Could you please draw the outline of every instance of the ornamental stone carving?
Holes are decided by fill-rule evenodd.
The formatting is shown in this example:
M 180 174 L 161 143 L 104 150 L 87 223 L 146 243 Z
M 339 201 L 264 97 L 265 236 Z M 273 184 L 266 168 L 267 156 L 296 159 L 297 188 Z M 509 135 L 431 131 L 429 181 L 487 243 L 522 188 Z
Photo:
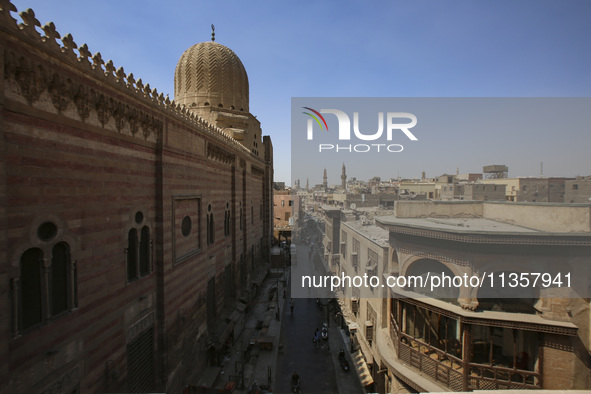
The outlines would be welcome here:
M 177 65 L 175 72 L 175 101 L 190 108 L 197 106 L 210 106 L 248 112 L 249 108 L 249 91 L 248 78 L 244 66 L 236 54 L 225 46 L 215 42 L 203 42 L 193 46 L 184 52 Z
M 217 161 L 229 165 L 234 164 L 235 160 L 235 155 L 218 146 L 208 142 L 207 149 L 207 153 L 208 159 Z

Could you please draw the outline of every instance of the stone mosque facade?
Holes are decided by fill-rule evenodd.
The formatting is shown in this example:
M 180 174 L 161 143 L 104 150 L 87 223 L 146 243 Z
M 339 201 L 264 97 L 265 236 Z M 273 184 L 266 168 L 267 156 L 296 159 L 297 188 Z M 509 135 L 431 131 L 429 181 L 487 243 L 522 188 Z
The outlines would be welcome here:
M 213 41 L 196 44 L 182 55 L 175 72 L 175 101 L 170 100 L 147 83 L 89 51 L 87 45 L 77 45 L 70 33 L 62 37 L 52 22 L 42 26 L 31 10 L 20 12 L 7 0 L 0 0 L 0 54 L 2 62 L 0 92 L 0 393 L 27 392 L 179 392 L 198 372 L 218 362 L 219 354 L 240 322 L 252 285 L 268 260 L 273 233 L 273 148 L 269 136 L 262 137 L 260 124 L 249 111 L 249 88 L 246 70 L 233 50 Z

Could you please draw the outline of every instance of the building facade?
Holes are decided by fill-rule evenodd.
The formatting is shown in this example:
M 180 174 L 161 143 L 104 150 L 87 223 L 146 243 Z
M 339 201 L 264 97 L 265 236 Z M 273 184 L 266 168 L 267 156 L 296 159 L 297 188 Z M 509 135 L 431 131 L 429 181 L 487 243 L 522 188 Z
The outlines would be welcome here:
M 248 79 L 239 58 L 228 48 L 212 41 L 195 45 L 180 58 L 175 77 L 176 103 L 96 54 L 92 55 L 86 45 L 77 46 L 70 34 L 61 37 L 52 22 L 42 26 L 30 10 L 21 13 L 20 22 L 14 19 L 16 7 L 5 1 L 0 10 L 0 41 L 2 57 L 0 140 L 0 250 L 2 254 L 0 292 L 0 392 L 178 392 L 208 367 L 217 365 L 225 344 L 231 342 L 235 323 L 240 320 L 239 298 L 249 297 L 249 283 L 268 259 L 273 223 L 273 149 L 269 137 L 262 137 L 259 124 L 248 111 Z
M 355 352 L 360 351 L 366 368 L 358 364 L 358 373 L 369 389 L 381 393 L 419 391 L 435 392 L 492 389 L 589 389 L 590 356 L 589 327 L 588 271 L 591 242 L 591 205 L 483 202 L 408 202 L 398 201 L 392 215 L 375 217 L 376 226 L 365 221 L 350 221 L 345 214 L 340 215 L 340 265 L 331 267 L 335 274 L 376 276 L 383 279 L 435 278 L 492 275 L 498 279 L 502 277 L 524 278 L 544 268 L 554 279 L 570 270 L 571 278 L 580 277 L 579 285 L 565 290 L 556 283 L 518 288 L 506 285 L 463 286 L 431 289 L 413 282 L 394 282 L 400 285 L 371 288 L 351 286 L 340 290 L 342 314 L 347 322 Z M 360 361 L 358 352 L 353 357 Z
M 564 203 L 587 203 L 591 202 L 591 175 L 586 177 L 578 177 L 575 179 L 565 180 L 565 186 Z
M 523 177 L 519 178 L 507 178 L 489 179 L 481 180 L 483 184 L 506 185 L 506 200 L 517 202 L 570 202 L 565 199 L 565 182 L 570 179 L 561 177 L 547 177 L 534 178 L 536 177 L 526 178 Z
M 440 195 L 442 200 L 446 201 L 459 200 L 488 201 L 506 201 L 506 185 L 500 184 L 467 183 L 456 183 L 442 186 Z
M 293 222 L 298 218 L 302 208 L 302 199 L 299 195 L 295 194 L 290 190 L 284 190 L 280 191 L 276 191 L 273 196 L 274 202 L 274 236 L 276 241 L 291 241 L 292 231 L 295 223 Z

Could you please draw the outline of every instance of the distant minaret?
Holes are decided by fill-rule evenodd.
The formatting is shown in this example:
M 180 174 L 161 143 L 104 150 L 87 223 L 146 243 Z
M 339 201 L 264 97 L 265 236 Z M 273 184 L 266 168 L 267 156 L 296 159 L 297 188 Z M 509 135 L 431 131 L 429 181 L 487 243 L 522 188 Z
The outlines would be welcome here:
M 309 178 L 307 178 L 306 183 L 306 191 L 309 191 Z
M 426 178 L 426 173 L 424 170 L 422 173 L 422 178 L 420 179 L 425 180 Z
M 346 178 L 347 180 L 346 172 L 346 168 L 343 162 L 342 171 L 341 179 L 342 181 L 342 185 L 341 185 L 344 190 L 346 190 Z
M 323 186 L 326 191 L 327 188 L 327 171 L 328 170 L 324 169 L 323 182 Z

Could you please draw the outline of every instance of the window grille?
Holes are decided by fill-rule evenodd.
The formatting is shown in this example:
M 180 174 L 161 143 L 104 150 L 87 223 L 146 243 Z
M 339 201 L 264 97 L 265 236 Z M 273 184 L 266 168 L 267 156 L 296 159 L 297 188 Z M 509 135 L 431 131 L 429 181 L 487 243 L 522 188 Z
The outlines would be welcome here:
M 127 345 L 128 388 L 130 393 L 138 393 L 151 392 L 155 390 L 154 385 L 153 356 L 153 328 L 149 328 L 143 332 L 135 339 Z

